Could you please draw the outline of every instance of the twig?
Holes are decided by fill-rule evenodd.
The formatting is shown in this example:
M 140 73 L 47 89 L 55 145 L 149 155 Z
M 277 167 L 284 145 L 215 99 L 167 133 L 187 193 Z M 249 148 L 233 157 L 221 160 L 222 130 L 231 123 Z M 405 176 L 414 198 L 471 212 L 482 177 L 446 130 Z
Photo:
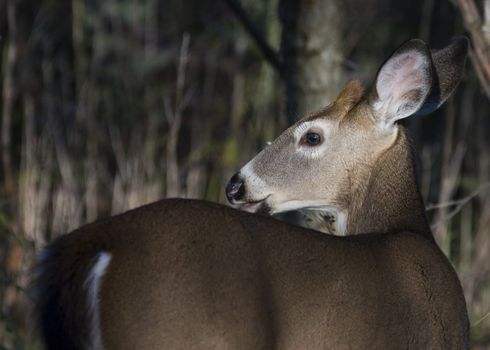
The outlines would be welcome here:
M 264 37 L 263 33 L 257 28 L 241 4 L 238 0 L 225 0 L 226 3 L 231 10 L 242 24 L 247 32 L 254 40 L 265 59 L 277 70 L 279 74 L 283 77 L 283 64 L 280 56 L 269 44 Z
M 490 183 L 488 183 L 481 186 L 477 189 L 467 196 L 460 199 L 446 202 L 442 203 L 432 204 L 427 205 L 426 207 L 426 211 L 429 211 L 437 209 L 442 208 L 448 207 L 456 205 L 460 205 L 462 204 L 463 206 L 467 203 L 472 199 L 480 194 L 490 188 Z
M 490 89 L 486 89 L 490 84 L 490 58 L 489 54 L 490 50 L 490 45 L 483 31 L 483 22 L 474 0 L 456 0 L 455 2 L 461 13 L 465 27 L 471 36 L 474 49 L 474 55 L 470 56 L 471 59 L 476 71 L 477 71 L 478 77 L 487 96 L 490 100 Z
M 478 287 L 489 268 L 488 259 L 489 261 L 490 243 L 490 237 L 488 234 L 488 228 L 490 224 L 490 200 L 488 197 L 480 213 L 480 218 L 477 232 L 474 239 L 474 244 L 475 250 L 471 265 L 465 273 L 462 282 L 463 288 L 468 305 L 472 305 Z
M 488 313 L 478 320 L 471 325 L 471 328 L 477 327 L 481 322 L 490 316 L 490 312 L 488 312 Z
M 456 208 L 455 208 L 444 216 L 444 218 L 440 220 L 431 226 L 433 230 L 442 224 L 448 221 L 453 217 L 460 212 L 463 207 L 472 199 L 486 190 L 490 189 L 490 182 L 480 187 L 469 195 L 459 200 L 427 206 L 426 210 L 433 210 L 439 208 L 443 208 L 451 206 L 456 205 Z

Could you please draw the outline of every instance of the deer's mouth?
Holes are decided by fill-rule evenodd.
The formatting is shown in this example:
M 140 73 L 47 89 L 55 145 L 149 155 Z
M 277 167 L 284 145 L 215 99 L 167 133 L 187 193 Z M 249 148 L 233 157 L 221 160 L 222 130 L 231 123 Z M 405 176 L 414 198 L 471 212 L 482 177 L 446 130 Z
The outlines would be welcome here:
M 266 202 L 267 197 L 261 200 L 247 202 L 241 205 L 240 210 L 242 210 L 251 213 L 257 213 L 268 214 L 270 213 L 270 209 Z

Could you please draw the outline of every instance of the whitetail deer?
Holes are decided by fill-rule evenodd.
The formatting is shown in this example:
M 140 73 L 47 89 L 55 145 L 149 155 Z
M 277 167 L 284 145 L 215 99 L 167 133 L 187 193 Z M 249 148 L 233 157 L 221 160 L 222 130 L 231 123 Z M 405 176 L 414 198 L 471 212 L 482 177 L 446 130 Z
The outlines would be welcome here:
M 469 347 L 469 331 L 466 307 L 459 280 L 449 262 L 432 239 L 414 174 L 414 165 L 405 130 L 395 122 L 402 118 L 434 110 L 451 94 L 461 78 L 468 46 L 467 39 L 459 38 L 443 49 L 432 54 L 421 40 L 411 40 L 398 49 L 382 66 L 372 89 L 365 94 L 359 83 L 349 83 L 331 106 L 296 123 L 241 170 L 226 187 L 230 201 L 242 203 L 245 210 L 276 212 L 306 207 L 320 208 L 336 212 L 338 230 L 346 234 L 370 233 L 356 236 L 337 237 L 285 224 L 269 217 L 260 216 L 202 201 L 172 199 L 160 201 L 81 228 L 54 241 L 45 251 L 37 266 L 39 273 L 35 283 L 40 325 L 48 349 L 461 349 Z

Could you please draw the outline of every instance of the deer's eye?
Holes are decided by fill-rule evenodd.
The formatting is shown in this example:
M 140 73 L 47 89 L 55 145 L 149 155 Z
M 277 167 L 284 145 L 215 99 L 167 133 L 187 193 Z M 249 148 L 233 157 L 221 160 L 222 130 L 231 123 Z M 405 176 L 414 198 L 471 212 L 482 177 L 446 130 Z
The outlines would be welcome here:
M 310 131 L 303 135 L 302 142 L 300 143 L 310 146 L 317 146 L 321 144 L 322 142 L 322 138 L 321 134 L 313 131 Z

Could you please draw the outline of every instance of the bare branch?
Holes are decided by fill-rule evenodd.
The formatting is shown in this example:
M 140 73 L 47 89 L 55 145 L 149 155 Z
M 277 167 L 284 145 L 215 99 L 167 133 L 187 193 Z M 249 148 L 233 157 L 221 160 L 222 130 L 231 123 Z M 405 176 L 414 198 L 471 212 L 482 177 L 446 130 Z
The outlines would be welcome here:
M 460 199 L 446 202 L 442 203 L 432 204 L 430 204 L 426 206 L 426 210 L 429 211 L 441 208 L 464 205 L 474 198 L 478 196 L 484 192 L 490 189 L 490 183 L 488 183 L 481 186 L 467 196 Z
M 448 213 L 442 218 L 439 218 L 431 227 L 434 231 L 440 226 L 447 222 L 461 211 L 464 206 L 468 203 L 475 197 L 484 192 L 490 188 L 490 184 L 487 183 L 476 190 L 469 195 L 459 200 L 451 202 L 442 203 L 437 205 L 431 206 L 427 206 L 427 210 L 430 210 L 438 208 L 445 208 L 451 206 L 455 206 L 455 208 Z
M 471 328 L 475 328 L 476 327 L 483 321 L 490 316 L 490 312 L 487 313 L 482 317 L 471 325 Z
M 485 34 L 484 29 L 484 23 L 476 5 L 474 0 L 455 0 L 456 4 L 460 11 L 466 29 L 470 34 L 472 41 L 474 50 L 474 54 L 470 56 L 472 62 L 482 85 L 488 98 L 490 99 L 490 49 L 490 43 Z M 485 23 L 487 23 L 489 19 L 485 19 Z M 490 15 L 490 13 L 485 13 L 485 15 Z
M 182 114 L 184 109 L 190 98 L 190 95 L 185 93 L 185 85 L 186 69 L 188 61 L 188 52 L 190 39 L 188 34 L 184 34 L 181 47 L 177 72 L 177 80 L 175 101 L 175 105 L 173 109 L 173 116 L 166 116 L 171 121 L 167 144 L 166 154 L 167 156 L 167 185 L 166 189 L 167 193 L 167 197 L 178 197 L 181 193 L 179 175 L 179 169 L 177 156 L 178 134 L 179 134 L 182 122 Z M 166 110 L 170 111 L 171 109 L 167 106 Z
M 477 77 L 486 95 L 490 98 L 490 81 L 487 79 L 483 70 L 479 63 L 478 58 L 475 53 L 473 49 L 469 49 L 469 57 L 471 61 L 477 75 Z
M 264 57 L 278 72 L 283 77 L 283 66 L 282 61 L 280 56 L 269 44 L 264 37 L 263 33 L 259 30 L 250 18 L 245 10 L 241 4 L 238 0 L 225 0 L 228 6 L 242 24 L 247 32 L 253 39 Z
M 489 266 L 488 262 L 490 257 L 488 253 L 490 250 L 490 237 L 488 234 L 488 228 L 490 224 L 490 199 L 487 198 L 482 209 L 478 230 L 474 239 L 475 245 L 475 252 L 470 266 L 462 280 L 463 290 L 464 288 L 465 298 L 470 306 L 475 298 L 475 294 L 479 284 L 485 275 L 489 270 Z

